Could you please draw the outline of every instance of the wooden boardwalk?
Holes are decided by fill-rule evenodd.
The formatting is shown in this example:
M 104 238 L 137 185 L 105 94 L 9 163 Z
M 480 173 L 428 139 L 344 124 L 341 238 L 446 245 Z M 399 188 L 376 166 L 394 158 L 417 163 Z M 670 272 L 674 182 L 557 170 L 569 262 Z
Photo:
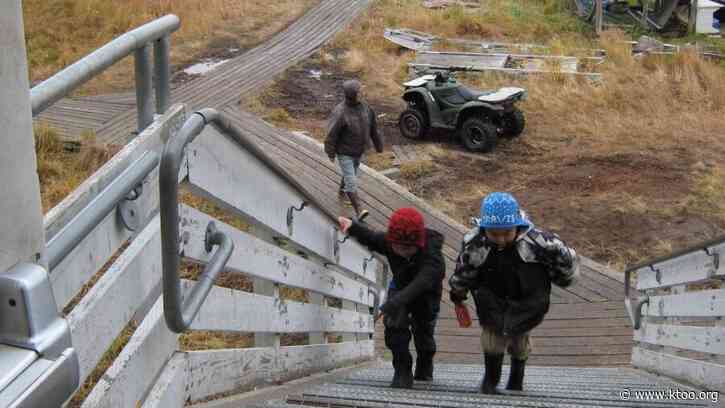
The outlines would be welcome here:
M 200 78 L 174 90 L 173 101 L 185 103 L 191 109 L 215 107 L 227 114 L 237 126 L 258 139 L 263 148 L 288 170 L 299 177 L 299 182 L 309 189 L 330 212 L 342 213 L 350 211 L 338 202 L 336 194 L 340 177 L 338 167 L 329 161 L 315 142 L 271 126 L 253 115 L 241 111 L 236 104 L 243 94 L 256 92 L 293 64 L 306 58 L 368 6 L 368 0 L 323 0 L 319 5 L 271 40 Z M 554 288 L 552 292 L 552 308 L 546 320 L 533 334 L 534 349 L 531 364 L 544 365 L 606 366 L 629 364 L 632 344 L 632 333 L 623 304 L 623 285 L 616 275 L 588 261 L 577 284 L 567 289 Z M 70 133 L 87 126 L 96 131 L 100 141 L 123 143 L 131 136 L 135 126 L 135 109 L 130 93 L 114 96 L 77 99 L 65 99 L 41 117 Z M 424 214 L 428 225 L 444 234 L 446 241 L 444 250 L 447 262 L 447 274 L 451 273 L 465 228 L 376 172 L 363 168 L 360 195 L 365 207 L 371 211 L 370 225 L 383 229 L 388 218 L 395 209 L 405 206 L 417 206 Z M 451 305 L 445 294 L 438 329 L 439 361 L 480 363 L 478 329 L 458 329 Z M 378 348 L 385 348 L 378 332 Z
M 218 108 L 237 103 L 245 94 L 254 94 L 289 67 L 311 55 L 333 36 L 345 27 L 368 6 L 370 0 L 323 0 L 317 5 L 283 31 L 259 46 L 227 62 L 216 69 L 201 77 L 172 90 L 172 101 L 186 104 L 191 110 L 210 107 Z M 66 124 L 65 113 L 68 109 L 73 107 L 76 101 L 67 98 L 59 102 L 38 119 L 47 121 L 58 126 L 65 138 L 76 139 L 80 133 L 69 133 L 79 129 L 91 130 L 95 132 L 99 141 L 105 143 L 125 143 L 133 136 L 136 129 L 136 109 L 134 95 L 126 93 L 117 98 L 123 103 L 131 104 L 112 112 L 108 109 L 95 109 L 73 118 L 72 124 Z M 99 104 L 98 97 L 94 97 L 92 105 Z

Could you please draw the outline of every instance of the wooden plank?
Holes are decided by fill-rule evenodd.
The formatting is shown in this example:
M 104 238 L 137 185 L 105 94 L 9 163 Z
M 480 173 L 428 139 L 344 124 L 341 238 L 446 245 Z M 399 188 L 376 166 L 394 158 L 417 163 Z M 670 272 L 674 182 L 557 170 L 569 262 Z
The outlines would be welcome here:
M 189 182 L 198 189 L 209 194 L 211 198 L 222 201 L 233 208 L 252 223 L 263 228 L 269 228 L 276 234 L 289 239 L 293 242 L 309 250 L 329 262 L 336 263 L 333 245 L 336 238 L 336 226 L 327 215 L 311 204 L 301 212 L 296 212 L 291 235 L 286 222 L 287 212 L 289 208 L 298 206 L 306 199 L 284 180 L 280 178 L 258 159 L 212 127 L 207 127 L 188 148 L 189 172 Z M 361 277 L 373 282 L 375 278 L 373 272 L 362 271 L 362 260 L 351 263 L 351 257 L 340 257 L 341 266 Z M 339 249 L 346 251 L 360 245 L 355 242 L 348 242 Z
M 641 347 L 634 347 L 632 353 L 632 365 L 637 367 L 676 379 L 690 383 L 702 388 L 721 392 L 725 392 L 725 365 L 715 364 L 657 352 L 645 349 Z
M 630 321 L 627 317 L 612 318 L 606 317 L 604 318 L 565 319 L 555 320 L 545 319 L 538 328 L 568 328 L 591 327 L 630 327 Z M 461 330 L 465 330 L 458 327 L 457 319 L 449 318 L 438 318 L 438 328 L 457 328 Z M 478 321 L 474 316 L 473 326 L 477 327 Z
M 609 299 L 596 292 L 585 287 L 581 282 L 577 280 L 574 284 L 568 287 L 564 288 L 556 288 L 558 289 L 562 289 L 562 291 L 571 293 L 589 302 L 603 302 L 609 300 Z M 552 285 L 552 291 L 553 293 L 556 286 Z M 562 293 L 557 290 L 556 293 Z
M 590 274 L 581 274 L 577 279 L 577 284 L 609 300 L 623 301 L 624 297 L 624 292 L 623 287 L 616 289 L 614 289 L 592 278 Z
M 598 303 L 557 304 L 551 304 L 549 311 L 546 316 L 546 320 L 562 319 L 566 320 L 571 319 L 609 318 L 622 317 L 628 317 L 627 313 L 622 303 L 618 302 L 600 302 Z M 440 317 L 451 318 L 455 318 L 455 313 L 452 307 L 441 307 Z M 469 311 L 475 314 L 475 308 L 469 306 Z
M 704 327 L 648 323 L 644 323 L 640 329 L 634 332 L 634 340 L 641 342 L 657 345 L 666 346 L 708 353 L 725 355 L 725 327 Z
M 386 28 L 384 34 L 384 38 L 402 47 L 417 51 L 426 51 L 432 49 L 432 44 L 437 38 L 431 35 L 403 28 L 399 29 Z
M 580 346 L 584 345 L 597 346 L 626 346 L 626 353 L 629 353 L 633 344 L 632 335 L 606 336 L 552 337 L 540 337 L 533 334 L 531 340 L 533 345 L 534 353 L 540 354 L 538 346 Z M 456 344 L 469 344 L 469 347 L 459 349 L 462 351 L 474 352 L 480 349 L 480 330 L 473 335 L 461 336 L 447 336 L 438 332 L 437 335 L 440 340 L 439 344 L 446 344 L 450 341 L 455 341 L 462 342 Z
M 368 293 L 368 285 L 354 280 L 310 260 L 305 259 L 263 241 L 250 234 L 240 231 L 197 210 L 182 204 L 180 208 L 181 234 L 188 237 L 182 247 L 185 257 L 197 262 L 207 262 L 212 256 L 204 249 L 204 234 L 209 221 L 214 221 L 218 229 L 226 234 L 234 243 L 235 247 L 226 266 L 228 270 L 298 288 L 310 290 L 329 296 L 349 300 L 371 306 L 373 305 L 373 298 Z
M 370 359 L 373 357 L 373 342 L 369 340 L 358 342 L 350 342 L 303 346 L 281 347 L 277 354 L 273 348 L 256 348 L 189 352 L 189 372 L 187 382 L 186 398 L 193 402 L 220 393 L 250 389 L 255 386 L 286 381 L 306 375 Z
M 440 66 L 458 66 L 469 67 L 475 69 L 504 68 L 509 58 L 509 54 L 494 54 L 456 53 L 446 53 L 425 51 L 416 53 L 415 64 L 426 64 Z
M 394 154 L 393 166 L 399 167 L 400 165 L 406 161 L 404 155 L 400 149 L 400 147 L 400 146 L 396 145 L 392 146 L 393 156 Z
M 321 332 L 351 332 L 370 333 L 374 331 L 372 316 L 368 313 L 362 313 L 285 300 L 276 299 L 272 297 L 225 288 L 213 287 L 210 292 L 198 315 L 192 324 L 192 330 L 205 330 L 280 333 Z M 185 290 L 189 290 L 197 282 L 183 281 Z
M 176 352 L 166 365 L 161 374 L 146 398 L 141 408 L 155 408 L 182 407 L 185 403 L 184 399 L 185 395 L 186 381 L 188 361 L 186 353 Z
M 673 295 L 651 296 L 649 301 L 649 305 L 644 305 L 642 313 L 644 316 L 657 317 L 719 317 L 725 316 L 725 289 L 712 289 L 699 291 L 689 292 Z
M 134 407 L 141 403 L 145 395 L 177 347 L 178 343 L 178 335 L 168 330 L 163 315 L 163 300 L 159 298 L 127 344 L 111 366 L 104 374 L 83 403 L 81 407 Z
M 716 268 L 712 257 L 701 250 L 691 253 L 660 263 L 647 267 L 640 268 L 636 271 L 637 277 L 637 290 L 643 290 L 661 288 L 691 282 L 697 282 L 709 279 L 714 276 Z
M 613 366 L 629 366 L 631 357 L 629 353 L 618 355 L 600 355 L 566 356 L 536 355 L 530 355 L 526 363 L 532 366 L 573 366 L 580 367 Z M 461 353 L 436 353 L 436 362 L 443 363 L 470 364 L 481 364 L 483 359 L 480 353 L 473 354 Z
M 611 336 L 632 336 L 632 329 L 628 327 L 605 327 L 593 328 L 556 328 L 552 329 L 546 328 L 536 328 L 531 332 L 534 337 L 550 337 L 554 338 L 567 337 Z M 447 335 L 454 336 L 462 334 L 458 329 L 441 328 L 435 331 L 440 335 Z
M 554 341 L 544 341 L 542 338 L 531 338 L 532 348 L 532 354 L 539 355 L 549 355 L 572 356 L 621 354 L 630 354 L 632 347 L 631 337 L 629 342 L 622 344 L 591 344 L 587 343 L 573 344 L 558 344 Z M 439 352 L 481 353 L 481 349 L 480 338 L 467 336 L 446 336 L 441 335 L 436 336 L 437 348 Z
M 79 357 L 81 381 L 93 370 L 103 355 L 137 310 L 143 304 L 159 285 L 161 281 L 161 243 L 159 217 L 157 216 L 151 222 L 109 268 L 101 278 L 73 310 L 68 317 L 74 347 Z
M 47 241 L 74 217 L 131 163 L 148 150 L 161 151 L 166 136 L 184 119 L 184 108 L 179 105 L 170 110 L 169 114 L 160 119 L 138 138 L 127 146 L 83 183 L 58 205 L 47 213 L 44 220 Z M 50 273 L 50 278 L 59 309 L 63 308 L 83 286 L 133 234 L 124 227 L 117 217 L 116 211 L 113 211 L 62 261 Z M 143 217 L 147 218 L 158 209 L 158 170 L 154 170 L 144 182 L 144 193 L 139 199 L 139 208 Z
M 478 8 L 481 6 L 479 1 L 473 0 L 423 0 L 423 6 L 430 9 L 441 9 L 445 8 L 449 6 L 458 6 L 468 8 Z

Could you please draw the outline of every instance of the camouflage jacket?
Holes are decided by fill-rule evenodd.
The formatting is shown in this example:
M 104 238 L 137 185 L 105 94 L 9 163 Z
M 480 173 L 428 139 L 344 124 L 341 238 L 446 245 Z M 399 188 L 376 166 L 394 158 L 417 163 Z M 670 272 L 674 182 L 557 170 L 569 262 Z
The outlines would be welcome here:
M 542 322 L 549 308 L 551 283 L 564 287 L 571 285 L 578 273 L 578 258 L 574 250 L 568 247 L 554 234 L 531 227 L 521 232 L 513 246 L 501 251 L 495 250 L 478 228 L 468 233 L 465 237 L 455 270 L 449 281 L 451 289 L 450 297 L 453 302 L 460 302 L 466 299 L 468 291 L 472 292 L 480 325 L 505 335 L 516 335 L 528 332 Z
M 523 261 L 527 263 L 539 263 L 544 265 L 548 270 L 551 282 L 561 287 L 566 287 L 572 284 L 579 273 L 579 260 L 575 250 L 567 246 L 556 234 L 541 230 L 530 225 L 528 229 L 520 233 L 515 244 L 517 252 Z M 487 242 L 485 236 L 478 228 L 474 228 L 465 235 L 454 273 L 449 280 L 451 291 L 462 297 L 470 290 L 475 289 L 480 268 L 485 262 L 492 248 Z

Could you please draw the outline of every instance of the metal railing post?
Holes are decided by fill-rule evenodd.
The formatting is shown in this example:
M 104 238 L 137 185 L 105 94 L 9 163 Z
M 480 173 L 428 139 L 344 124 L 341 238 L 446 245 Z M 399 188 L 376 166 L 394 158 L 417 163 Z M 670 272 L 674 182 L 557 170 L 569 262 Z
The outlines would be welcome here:
M 31 100 L 33 116 L 38 114 L 109 67 L 132 53 L 140 54 L 139 49 L 147 47 L 149 42 L 153 42 L 177 30 L 180 25 L 178 17 L 174 15 L 167 15 L 128 32 L 122 35 L 69 66 L 31 89 Z M 141 65 L 149 82 L 151 81 L 151 66 Z M 151 91 L 149 87 L 146 94 L 151 95 Z
M 154 112 L 152 102 L 152 68 L 149 53 L 151 45 L 147 44 L 134 51 L 135 65 L 136 97 L 138 132 L 141 133 L 147 126 L 153 122 L 153 118 Z
M 170 90 L 170 37 L 167 35 L 155 41 L 154 46 L 155 93 L 156 105 L 156 113 L 162 114 L 167 110 L 171 103 Z

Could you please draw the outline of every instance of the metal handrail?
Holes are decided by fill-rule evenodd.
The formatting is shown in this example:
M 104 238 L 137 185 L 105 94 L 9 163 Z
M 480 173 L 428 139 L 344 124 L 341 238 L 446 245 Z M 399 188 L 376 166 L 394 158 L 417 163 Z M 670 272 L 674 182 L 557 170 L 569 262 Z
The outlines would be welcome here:
M 649 303 L 649 295 L 644 295 L 638 296 L 636 301 L 633 307 L 633 302 L 630 297 L 631 279 L 632 273 L 642 268 L 647 267 L 654 268 L 654 265 L 674 259 L 687 254 L 702 250 L 707 251 L 708 248 L 725 243 L 725 235 L 721 235 L 709 240 L 671 253 L 666 255 L 650 259 L 625 268 L 624 286 L 625 298 L 625 307 L 635 330 L 639 329 L 641 325 L 641 310 L 644 305 Z
M 145 153 L 125 170 L 56 234 L 47 242 L 45 255 L 49 270 L 53 269 L 125 198 L 139 186 L 147 175 L 155 168 L 159 161 L 158 156 L 155 152 L 151 151 Z
M 38 114 L 109 67 L 130 54 L 135 53 L 136 98 L 138 117 L 138 132 L 142 131 L 153 121 L 152 88 L 155 82 L 156 102 L 156 112 L 160 114 L 165 112 L 170 104 L 170 92 L 169 35 L 180 27 L 180 19 L 174 15 L 167 15 L 127 32 L 32 88 L 30 92 L 33 117 Z M 156 75 L 152 75 L 151 62 L 149 56 L 150 42 L 154 42 L 154 69 Z
M 205 248 L 209 253 L 214 245 L 219 246 L 186 299 L 182 301 L 182 291 L 179 270 L 180 265 L 178 195 L 178 175 L 184 156 L 185 147 L 199 135 L 206 125 L 204 118 L 193 114 L 184 124 L 177 135 L 168 139 L 164 147 L 160 167 L 160 213 L 162 248 L 163 290 L 164 315 L 167 325 L 173 332 L 180 333 L 187 329 L 192 323 L 213 285 L 214 280 L 226 264 L 234 248 L 233 242 L 224 234 L 216 230 L 212 221 L 208 226 L 205 241 Z
M 233 249 L 233 242 L 221 232 L 207 233 L 206 250 L 211 251 L 213 244 L 220 246 L 182 306 L 181 283 L 179 275 L 180 259 L 178 201 L 178 175 L 182 163 L 185 147 L 195 139 L 207 125 L 211 124 L 256 158 L 302 196 L 305 203 L 314 203 L 317 207 L 334 225 L 338 222 L 336 216 L 325 209 L 311 193 L 294 179 L 290 174 L 229 120 L 215 109 L 208 108 L 196 112 L 189 117 L 176 135 L 167 141 L 162 156 L 160 167 L 160 212 L 162 247 L 163 288 L 164 310 L 165 319 L 170 330 L 179 333 L 188 328 L 193 320 L 212 286 L 214 278 L 225 265 Z M 378 301 L 374 304 L 375 314 L 379 307 L 379 300 L 375 289 L 368 288 Z

